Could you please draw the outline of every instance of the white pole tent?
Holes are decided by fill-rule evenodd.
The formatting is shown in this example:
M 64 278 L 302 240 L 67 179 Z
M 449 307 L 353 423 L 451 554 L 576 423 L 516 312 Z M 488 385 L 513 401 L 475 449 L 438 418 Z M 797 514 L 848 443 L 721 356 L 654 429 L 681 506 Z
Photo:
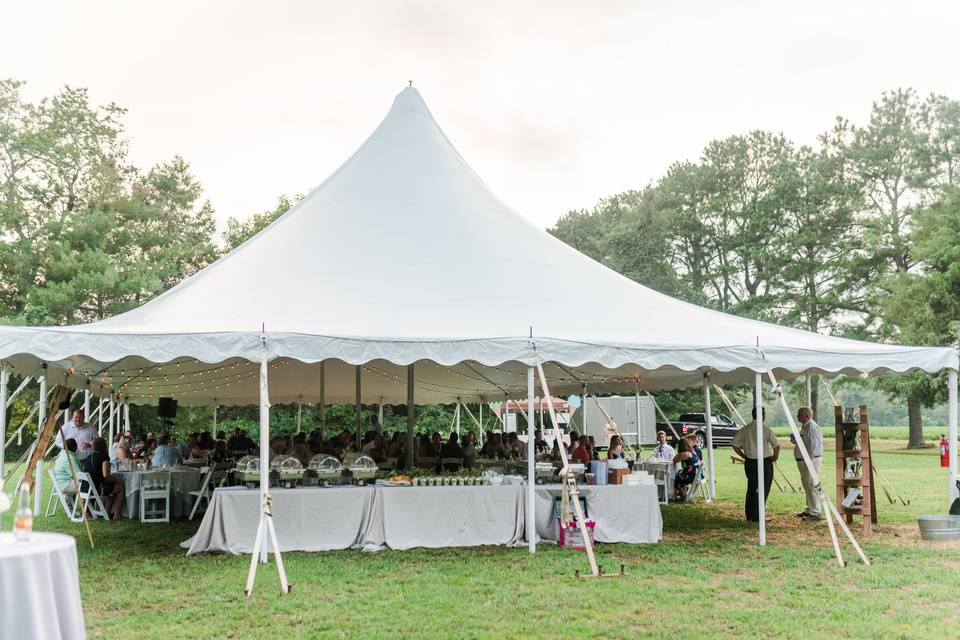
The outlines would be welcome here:
M 269 363 L 269 403 L 320 402 L 409 404 L 444 404 L 482 402 L 484 397 L 528 397 L 528 368 L 541 363 L 552 394 L 615 393 L 753 383 L 770 370 L 780 381 L 811 375 L 958 370 L 958 353 L 954 348 L 905 346 L 846 340 L 720 313 L 671 298 L 639 284 L 586 257 L 508 208 L 477 176 L 444 135 L 415 87 L 398 94 L 389 113 L 363 145 L 330 177 L 287 213 L 224 257 L 139 308 L 95 323 L 61 327 L 0 327 L 0 363 L 18 376 L 49 375 L 69 386 L 112 399 L 118 394 L 135 404 L 155 404 L 160 397 L 174 397 L 183 405 L 261 404 L 261 357 Z M 583 309 L 606 309 L 615 300 L 619 313 L 571 314 L 565 300 L 526 295 L 512 300 L 509 308 L 475 305 L 478 296 L 496 297 L 506 283 L 519 281 L 545 287 L 557 282 L 576 292 Z M 953 453 L 957 446 L 956 375 L 950 375 L 950 434 Z M 957 477 L 956 455 L 951 455 L 951 477 Z M 322 281 L 324 297 L 310 295 Z M 388 313 L 371 313 L 373 301 Z

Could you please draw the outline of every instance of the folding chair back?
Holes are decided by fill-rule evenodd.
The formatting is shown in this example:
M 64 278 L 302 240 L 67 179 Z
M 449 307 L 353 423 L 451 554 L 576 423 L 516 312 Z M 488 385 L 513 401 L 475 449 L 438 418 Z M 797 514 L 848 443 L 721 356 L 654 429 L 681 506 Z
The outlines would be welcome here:
M 416 465 L 418 467 L 428 469 L 435 469 L 437 464 L 437 458 L 432 456 L 426 456 L 418 458 Z
M 84 506 L 88 512 L 94 519 L 99 517 L 108 520 L 110 519 L 109 515 L 104 503 L 89 474 L 85 472 L 79 471 L 76 474 L 79 485 L 78 491 Z
M 189 517 L 190 521 L 193 519 L 202 501 L 209 501 L 210 489 L 215 471 L 213 467 L 205 467 L 201 469 L 202 479 L 201 484 L 198 490 L 188 492 L 193 498 L 193 505 Z
M 79 522 L 81 519 L 74 514 L 75 509 L 74 498 L 63 492 L 59 486 L 52 468 L 48 470 L 48 474 L 51 484 L 51 490 L 46 509 L 45 516 L 53 516 L 56 512 L 58 503 L 62 506 L 65 513 L 73 522 Z
M 695 476 L 694 482 L 688 487 L 684 502 L 688 503 L 692 502 L 698 489 L 705 500 L 708 499 L 706 491 L 705 475 L 704 470 L 704 463 L 701 461 L 698 465 L 698 470 Z
M 171 473 L 167 472 L 150 472 L 142 474 L 140 492 L 140 519 L 141 523 L 154 522 L 169 522 L 170 514 Z
M 441 459 L 442 469 L 445 471 L 458 471 L 462 467 L 463 463 L 463 458 L 455 457 L 445 457 Z

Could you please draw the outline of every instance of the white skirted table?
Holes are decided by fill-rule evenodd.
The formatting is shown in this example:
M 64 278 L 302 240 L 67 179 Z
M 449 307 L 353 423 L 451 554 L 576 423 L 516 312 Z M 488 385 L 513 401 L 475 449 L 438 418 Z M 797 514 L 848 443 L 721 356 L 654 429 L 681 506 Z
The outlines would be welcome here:
M 12 533 L 0 533 L 0 638 L 15 638 L 19 640 L 59 640 L 82 639 L 86 638 L 79 585 L 77 552 L 74 539 L 66 535 L 34 532 L 27 542 L 17 542 Z
M 199 490 L 202 479 L 200 471 L 195 468 L 181 467 L 170 470 L 171 491 L 170 500 L 170 518 L 188 517 L 192 508 L 193 497 L 188 492 Z M 126 493 L 123 511 L 123 517 L 133 519 L 140 519 L 140 498 L 139 493 L 143 471 L 115 471 L 114 474 L 123 480 Z
M 596 522 L 594 533 L 596 542 L 609 543 L 658 543 L 662 538 L 662 520 L 656 485 L 587 485 L 579 487 L 580 494 L 586 501 L 588 519 Z M 555 527 L 554 500 L 562 494 L 562 486 L 557 485 L 538 485 L 535 494 L 535 515 L 537 534 L 540 539 L 556 540 Z
M 397 549 L 498 545 L 515 546 L 525 543 L 525 485 L 492 486 L 400 487 L 318 487 L 272 490 L 273 518 L 281 551 L 322 551 L 353 548 L 374 551 L 386 548 Z M 583 487 L 590 518 L 596 520 L 596 541 L 603 542 L 654 543 L 662 538 L 662 522 L 655 486 L 611 486 Z M 196 535 L 181 544 L 189 555 L 203 552 L 252 553 L 258 518 L 259 490 L 240 488 L 216 488 Z M 543 485 L 536 487 L 536 517 L 538 540 L 554 540 L 553 498 L 560 495 L 560 485 Z

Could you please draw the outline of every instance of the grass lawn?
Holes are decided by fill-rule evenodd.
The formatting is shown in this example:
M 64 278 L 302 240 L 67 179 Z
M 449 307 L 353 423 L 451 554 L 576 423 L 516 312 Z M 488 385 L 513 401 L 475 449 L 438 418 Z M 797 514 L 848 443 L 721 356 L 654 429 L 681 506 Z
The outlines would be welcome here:
M 938 467 L 937 450 L 906 451 L 903 442 L 877 439 L 874 449 L 879 468 L 911 504 L 891 505 L 879 494 L 880 529 L 869 539 L 859 538 L 875 563 L 870 568 L 854 562 L 855 552 L 846 545 L 847 568 L 836 566 L 825 524 L 799 522 L 794 514 L 802 508 L 802 494 L 772 492 L 767 508 L 774 517 L 768 528 L 768 547 L 756 546 L 756 528 L 742 521 L 743 467 L 729 463 L 729 449 L 717 449 L 718 502 L 664 507 L 664 542 L 655 546 L 600 545 L 599 562 L 610 571 L 626 563 L 626 578 L 574 581 L 573 572 L 587 570 L 585 554 L 542 545 L 534 558 L 524 549 L 491 548 L 307 554 L 285 554 L 287 571 L 294 586 L 290 596 L 280 596 L 274 565 L 261 566 L 254 596 L 249 600 L 241 594 L 249 557 L 213 556 L 185 557 L 178 544 L 192 534 L 198 523 L 142 526 L 132 522 L 94 524 L 96 549 L 90 550 L 80 528 L 61 517 L 36 519 L 37 529 L 63 531 L 77 537 L 82 595 L 91 638 L 411 638 L 566 638 L 703 638 L 940 638 L 960 636 L 960 543 L 923 543 L 916 532 L 915 515 L 946 511 L 947 473 Z M 800 479 L 789 448 L 779 466 L 798 488 Z M 825 456 L 823 474 L 834 495 L 832 452 Z

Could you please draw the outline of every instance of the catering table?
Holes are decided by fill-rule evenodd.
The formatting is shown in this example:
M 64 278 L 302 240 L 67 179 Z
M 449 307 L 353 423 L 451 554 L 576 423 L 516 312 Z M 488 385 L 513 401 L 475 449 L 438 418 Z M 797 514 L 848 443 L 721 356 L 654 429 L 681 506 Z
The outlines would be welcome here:
M 579 487 L 580 495 L 586 499 L 588 518 L 596 522 L 594 533 L 596 542 L 613 543 L 656 543 L 662 539 L 662 522 L 656 485 L 589 485 Z M 535 518 L 537 534 L 540 539 L 556 540 L 554 509 L 554 499 L 562 494 L 562 486 L 558 485 L 538 485 L 535 494 Z
M 28 640 L 82 639 L 86 638 L 79 585 L 77 552 L 74 539 L 66 535 L 34 532 L 27 542 L 17 542 L 12 533 L 0 533 L 0 630 L 0 636 Z
M 342 487 L 275 489 L 271 491 L 275 527 L 281 551 L 322 551 L 352 548 L 360 545 L 362 532 L 366 529 L 373 501 L 374 487 Z M 212 551 L 244 554 L 252 552 L 259 520 L 260 490 L 240 487 L 215 489 L 197 533 L 181 545 L 188 549 L 187 555 Z
M 199 489 L 202 478 L 200 471 L 194 468 L 175 468 L 170 470 L 171 476 L 171 507 L 170 514 L 171 518 L 187 517 L 192 509 L 193 497 L 188 493 Z M 122 477 L 126 493 L 123 514 L 125 518 L 140 519 L 140 498 L 139 493 L 143 473 L 151 473 L 157 470 L 149 471 L 114 471 L 114 475 Z
M 491 545 L 515 546 L 522 543 L 524 523 L 524 487 L 517 485 L 496 486 L 390 487 L 376 487 L 371 519 L 362 539 L 362 549 L 377 550 L 387 547 L 397 550 L 418 547 L 434 548 Z
M 272 490 L 274 520 L 281 551 L 320 551 L 351 548 L 367 550 L 493 545 L 519 545 L 525 542 L 526 485 L 489 486 L 395 487 L 374 486 L 314 487 Z M 595 533 L 598 542 L 653 543 L 662 539 L 662 522 L 655 486 L 583 486 L 580 493 L 587 498 L 589 517 L 597 521 Z M 251 553 L 258 523 L 259 490 L 232 487 L 216 489 L 196 535 L 182 543 L 188 555 L 205 552 Z M 560 495 L 561 485 L 537 485 L 535 495 L 536 527 L 539 540 L 554 540 L 553 497 Z

